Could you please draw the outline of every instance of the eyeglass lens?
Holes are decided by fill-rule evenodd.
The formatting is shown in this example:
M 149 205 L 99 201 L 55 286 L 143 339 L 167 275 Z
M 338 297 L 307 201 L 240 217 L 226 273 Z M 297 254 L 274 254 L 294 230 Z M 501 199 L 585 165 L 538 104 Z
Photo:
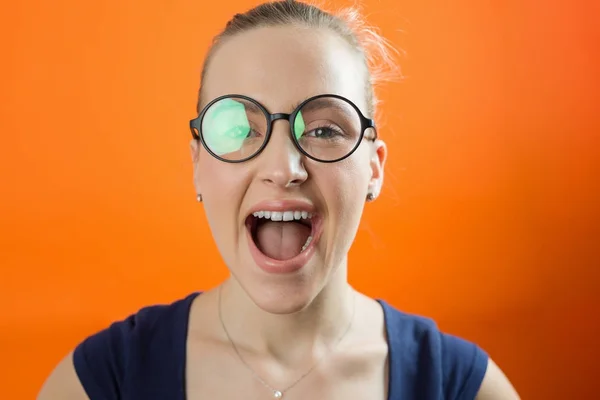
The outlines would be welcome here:
M 335 97 L 318 97 L 304 104 L 295 116 L 292 126 L 293 136 L 301 149 L 315 159 L 326 161 L 333 161 L 344 157 L 356 147 L 362 132 L 361 118 L 352 105 L 346 101 Z M 228 161 L 238 161 L 250 158 L 262 148 L 267 137 L 268 119 L 262 109 L 255 103 L 246 99 L 234 97 L 226 97 L 212 104 L 204 113 L 200 132 L 207 147 L 216 155 Z

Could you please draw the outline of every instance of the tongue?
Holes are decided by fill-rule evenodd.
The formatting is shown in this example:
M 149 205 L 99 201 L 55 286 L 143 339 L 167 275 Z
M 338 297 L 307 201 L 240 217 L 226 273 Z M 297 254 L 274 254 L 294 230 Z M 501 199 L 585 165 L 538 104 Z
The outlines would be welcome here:
M 274 259 L 282 260 L 291 259 L 300 253 L 302 248 L 306 242 L 311 232 L 310 228 L 298 222 L 279 222 L 267 221 L 258 225 L 256 234 L 257 244 L 258 248 L 266 255 Z

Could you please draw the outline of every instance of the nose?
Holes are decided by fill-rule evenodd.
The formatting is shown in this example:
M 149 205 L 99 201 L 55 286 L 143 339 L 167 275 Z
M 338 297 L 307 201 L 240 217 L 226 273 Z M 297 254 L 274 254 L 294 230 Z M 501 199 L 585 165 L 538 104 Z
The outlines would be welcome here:
M 285 120 L 278 120 L 273 123 L 273 130 L 269 142 L 258 158 L 260 162 L 258 175 L 262 182 L 268 185 L 281 188 L 287 188 L 299 186 L 308 179 L 308 174 L 303 164 L 303 157 L 294 144 L 290 136 L 290 131 L 289 122 Z

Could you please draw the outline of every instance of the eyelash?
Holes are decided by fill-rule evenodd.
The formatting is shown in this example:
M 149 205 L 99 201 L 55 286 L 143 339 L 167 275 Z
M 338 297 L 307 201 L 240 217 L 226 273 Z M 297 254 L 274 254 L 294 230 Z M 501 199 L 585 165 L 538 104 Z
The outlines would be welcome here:
M 343 136 L 345 135 L 343 131 L 338 127 L 334 125 L 324 125 L 313 129 L 307 132 L 314 132 L 320 130 L 328 130 L 332 132 L 334 136 Z
M 340 128 L 335 125 L 323 125 L 305 132 L 305 133 L 314 132 L 320 130 L 328 130 L 332 132 L 334 137 L 337 136 L 344 136 L 345 134 Z M 254 137 L 249 135 L 254 132 L 256 136 L 259 136 L 263 134 L 253 128 L 251 128 L 248 137 Z

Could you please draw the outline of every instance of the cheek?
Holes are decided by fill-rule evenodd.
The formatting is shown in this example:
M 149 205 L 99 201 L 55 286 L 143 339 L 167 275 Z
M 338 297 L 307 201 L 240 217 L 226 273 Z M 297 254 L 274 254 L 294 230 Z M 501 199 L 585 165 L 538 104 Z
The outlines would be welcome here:
M 329 165 L 325 165 L 323 170 L 319 172 L 320 182 L 320 186 L 326 200 L 326 204 L 329 214 L 337 220 L 350 218 L 352 220 L 360 217 L 361 212 L 365 197 L 370 176 L 370 168 L 368 163 L 364 157 L 351 157 L 339 163 Z
M 215 159 L 208 154 L 204 153 L 199 161 L 197 176 L 202 193 L 206 217 L 215 236 L 230 235 L 229 229 L 235 229 L 238 220 L 240 207 L 249 179 L 247 169 L 239 164 L 228 164 Z
M 319 186 L 325 202 L 327 222 L 325 234 L 329 262 L 336 266 L 344 258 L 355 239 L 364 206 L 370 172 L 366 163 L 355 160 L 352 156 L 338 164 L 326 165 L 320 175 Z
M 203 152 L 200 157 L 197 176 L 203 193 L 203 197 L 210 199 L 227 200 L 236 200 L 235 193 L 243 190 L 243 185 L 248 179 L 246 169 L 240 164 L 232 164 L 223 162 L 216 159 L 205 152 Z

